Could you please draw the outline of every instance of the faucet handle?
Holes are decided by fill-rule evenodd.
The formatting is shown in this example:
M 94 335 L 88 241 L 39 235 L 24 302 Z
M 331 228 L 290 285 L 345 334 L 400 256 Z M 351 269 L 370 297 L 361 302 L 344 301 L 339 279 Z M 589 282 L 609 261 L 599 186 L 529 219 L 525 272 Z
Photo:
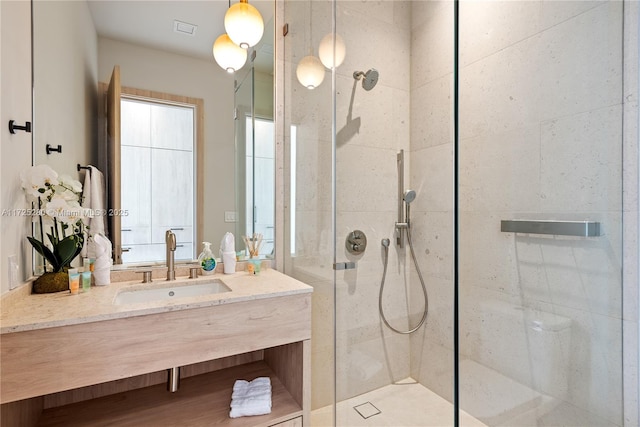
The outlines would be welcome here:
M 170 230 L 167 230 L 165 234 L 165 242 L 168 250 L 175 251 L 177 246 L 176 245 L 176 237 L 174 233 Z
M 196 278 L 198 277 L 198 273 L 201 267 L 199 266 L 191 266 L 190 269 L 190 273 L 189 278 L 191 279 Z
M 136 273 L 142 273 L 143 275 L 142 283 L 151 283 L 152 281 L 152 270 L 142 270 L 140 271 L 136 271 Z

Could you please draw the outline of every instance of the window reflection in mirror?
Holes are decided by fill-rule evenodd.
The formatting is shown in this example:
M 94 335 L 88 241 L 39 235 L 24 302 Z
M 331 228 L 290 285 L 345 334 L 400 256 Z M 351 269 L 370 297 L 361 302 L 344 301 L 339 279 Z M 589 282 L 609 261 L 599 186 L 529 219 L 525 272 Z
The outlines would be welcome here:
M 275 175 L 274 167 L 275 165 L 274 124 L 272 120 L 257 118 L 253 119 L 253 125 L 251 117 L 245 117 L 246 130 L 246 195 L 247 199 L 246 228 L 248 235 L 259 234 L 263 236 L 262 245 L 259 253 L 261 257 L 271 257 L 274 251 Z M 251 130 L 253 126 L 253 137 L 251 137 Z
M 236 184 L 241 191 L 237 191 L 236 247 L 244 247 L 242 240 L 243 235 L 250 238 L 255 235 L 262 235 L 262 244 L 259 253 L 260 258 L 270 258 L 274 257 L 275 219 L 275 130 L 273 119 L 273 101 L 272 78 L 256 65 L 244 73 L 237 73 L 235 97 L 235 108 L 236 124 L 235 129 L 236 159 Z
M 189 261 L 197 257 L 194 247 L 196 243 L 194 202 L 196 198 L 197 174 L 196 162 L 197 158 L 196 129 L 197 105 L 168 103 L 157 99 L 122 97 L 121 102 L 121 209 L 128 214 L 121 217 L 122 263 L 160 262 L 165 260 L 165 232 L 170 229 L 175 233 L 177 242 L 174 259 Z

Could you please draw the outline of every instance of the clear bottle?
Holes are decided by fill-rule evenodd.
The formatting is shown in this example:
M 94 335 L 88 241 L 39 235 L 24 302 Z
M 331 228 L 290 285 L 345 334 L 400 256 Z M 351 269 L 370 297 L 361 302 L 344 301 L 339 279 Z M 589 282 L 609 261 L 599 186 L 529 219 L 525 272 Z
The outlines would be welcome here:
M 216 265 L 216 261 L 212 251 L 210 242 L 203 242 L 203 250 L 198 258 L 199 263 L 202 269 L 203 274 L 205 275 L 214 273 Z

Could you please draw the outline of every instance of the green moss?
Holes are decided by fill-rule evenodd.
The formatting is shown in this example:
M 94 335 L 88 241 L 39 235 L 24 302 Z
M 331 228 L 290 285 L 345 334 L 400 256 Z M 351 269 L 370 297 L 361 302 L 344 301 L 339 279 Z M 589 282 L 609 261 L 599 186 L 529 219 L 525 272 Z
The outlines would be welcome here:
M 69 275 L 65 272 L 48 272 L 45 273 L 33 282 L 33 287 L 32 292 L 36 294 L 60 292 L 69 290 Z

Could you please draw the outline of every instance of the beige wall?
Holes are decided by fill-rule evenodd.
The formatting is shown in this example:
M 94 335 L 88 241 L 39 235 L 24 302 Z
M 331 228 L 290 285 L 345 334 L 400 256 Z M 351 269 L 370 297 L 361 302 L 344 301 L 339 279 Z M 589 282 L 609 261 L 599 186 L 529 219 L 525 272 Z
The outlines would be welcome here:
M 100 37 L 98 43 L 99 63 L 99 81 L 107 81 L 115 64 L 120 65 L 122 86 L 130 87 L 204 99 L 205 123 L 205 169 L 204 173 L 205 191 L 205 209 L 204 240 L 212 242 L 215 249 L 226 231 L 234 232 L 235 223 L 224 223 L 224 211 L 233 211 L 235 207 L 235 194 L 234 181 L 235 167 L 233 102 L 234 92 L 233 76 L 226 73 L 212 60 L 208 61 L 134 45 Z M 196 249 L 202 249 L 199 243 Z
M 273 119 L 274 115 L 274 92 L 273 87 L 274 83 L 273 74 L 264 73 L 256 70 L 254 79 L 255 89 L 255 113 L 258 117 L 269 118 Z
M 1 1 L 0 6 L 1 29 L 0 70 L 1 93 L 0 110 L 1 123 L 0 170 L 0 210 L 23 209 L 29 207 L 21 190 L 19 174 L 31 166 L 32 153 L 31 142 L 31 134 L 19 131 L 15 134 L 10 134 L 7 125 L 9 120 L 15 120 L 16 124 L 23 125 L 27 121 L 31 121 L 31 46 L 30 18 L 31 10 L 30 3 L 26 1 Z M 19 285 L 31 276 L 31 248 L 26 238 L 29 234 L 30 219 L 24 216 L 14 216 L 2 214 L 0 218 L 0 227 L 2 234 L 0 241 L 0 290 L 2 294 L 9 291 L 9 278 L 8 256 L 16 256 L 19 268 L 18 277 Z
M 97 70 L 98 62 L 96 30 L 86 1 L 36 1 L 33 6 L 34 62 L 34 120 L 35 164 L 47 164 L 60 174 L 65 174 L 76 178 L 80 177 L 76 165 L 97 164 Z M 54 146 L 61 145 L 64 152 L 47 154 L 45 150 L 46 144 Z

